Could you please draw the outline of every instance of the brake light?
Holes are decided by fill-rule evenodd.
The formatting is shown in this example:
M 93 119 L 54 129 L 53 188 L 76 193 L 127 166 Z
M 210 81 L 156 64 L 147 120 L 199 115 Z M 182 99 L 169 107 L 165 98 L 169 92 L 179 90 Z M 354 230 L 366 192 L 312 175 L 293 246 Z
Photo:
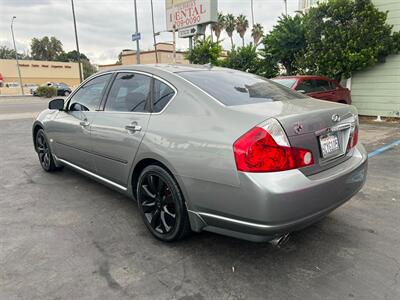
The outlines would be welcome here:
M 348 147 L 349 150 L 356 146 L 358 142 L 359 134 L 359 128 L 358 124 L 356 124 L 353 131 L 351 132 L 349 140 Z
M 265 123 L 253 128 L 238 139 L 233 146 L 234 154 L 238 171 L 249 172 L 272 172 L 288 170 L 313 165 L 314 159 L 311 151 L 306 149 L 291 147 L 284 131 L 276 119 L 268 119 Z

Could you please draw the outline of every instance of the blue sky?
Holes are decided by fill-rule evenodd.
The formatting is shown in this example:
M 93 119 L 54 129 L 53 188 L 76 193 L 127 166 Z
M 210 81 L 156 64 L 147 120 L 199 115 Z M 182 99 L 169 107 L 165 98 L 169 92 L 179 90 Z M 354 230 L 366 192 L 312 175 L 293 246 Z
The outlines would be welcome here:
M 133 15 L 133 0 L 74 0 L 81 52 L 85 53 L 95 64 L 115 63 L 118 53 L 123 49 L 133 49 L 136 45 L 130 40 L 135 26 Z M 75 45 L 70 0 L 0 0 L 0 45 L 12 46 L 10 23 L 12 16 L 16 16 L 14 27 L 18 51 L 27 51 L 32 37 L 55 36 L 61 40 L 66 51 L 74 50 Z M 261 23 L 267 33 L 276 22 L 277 18 L 284 12 L 284 0 L 254 0 L 254 6 L 255 22 Z M 138 8 L 139 30 L 142 35 L 141 48 L 145 50 L 152 48 L 152 33 L 150 9 L 150 0 L 137 0 Z M 235 15 L 244 14 L 251 20 L 250 0 L 218 0 L 219 11 L 226 13 L 231 13 Z M 154 0 L 155 22 L 156 31 L 165 30 L 165 0 Z M 288 0 L 288 13 L 293 15 L 298 6 L 298 0 Z M 165 42 L 173 40 L 171 33 L 162 33 L 156 40 Z M 184 49 L 188 47 L 188 39 L 178 39 L 177 44 L 178 48 Z M 230 43 L 228 38 L 224 32 L 222 36 L 224 48 L 229 48 Z M 234 34 L 236 44 L 241 45 L 239 34 Z M 250 30 L 248 30 L 245 40 L 251 41 Z

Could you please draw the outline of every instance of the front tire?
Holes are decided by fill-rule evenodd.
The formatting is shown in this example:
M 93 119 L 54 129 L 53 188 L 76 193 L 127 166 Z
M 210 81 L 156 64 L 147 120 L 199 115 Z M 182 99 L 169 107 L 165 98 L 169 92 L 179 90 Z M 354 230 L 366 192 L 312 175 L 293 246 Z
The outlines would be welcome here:
M 36 150 L 38 154 L 39 161 L 43 169 L 47 172 L 52 172 L 58 169 L 54 161 L 49 144 L 47 138 L 43 129 L 39 129 L 37 133 L 35 138 L 35 142 Z
M 149 231 L 158 239 L 165 242 L 170 242 L 182 239 L 190 233 L 190 226 L 187 211 L 182 194 L 175 180 L 166 170 L 159 166 L 155 165 L 150 165 L 144 169 L 139 177 L 137 187 L 137 198 L 140 213 L 145 224 Z

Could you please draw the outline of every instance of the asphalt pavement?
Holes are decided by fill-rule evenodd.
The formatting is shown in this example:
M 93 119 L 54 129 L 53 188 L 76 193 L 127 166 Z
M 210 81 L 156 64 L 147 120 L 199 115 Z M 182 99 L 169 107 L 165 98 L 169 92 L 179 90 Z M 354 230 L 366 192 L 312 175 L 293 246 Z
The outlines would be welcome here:
M 294 233 L 285 245 L 277 247 L 267 243 L 253 243 L 209 233 L 195 234 L 183 241 L 171 244 L 161 243 L 151 236 L 142 222 L 134 201 L 100 184 L 69 169 L 50 174 L 42 171 L 32 145 L 31 126 L 35 115 L 47 105 L 47 100 L 39 98 L 0 98 L 0 299 L 226 299 L 400 299 L 400 146 L 394 146 L 370 158 L 367 184 L 354 198 L 319 222 L 299 232 Z M 360 138 L 370 152 L 400 139 L 400 124 L 361 123 Z

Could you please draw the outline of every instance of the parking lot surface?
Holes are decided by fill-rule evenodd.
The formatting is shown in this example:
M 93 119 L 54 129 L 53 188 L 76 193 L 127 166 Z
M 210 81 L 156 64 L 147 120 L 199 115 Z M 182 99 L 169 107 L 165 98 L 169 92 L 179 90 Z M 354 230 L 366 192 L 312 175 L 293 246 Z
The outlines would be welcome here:
M 32 145 L 31 130 L 34 115 L 47 106 L 47 100 L 38 98 L 0 98 L 0 299 L 262 299 L 400 299 L 400 146 L 395 146 L 370 158 L 367 184 L 354 198 L 321 221 L 302 231 L 293 233 L 289 241 L 280 248 L 267 243 L 253 243 L 209 233 L 195 234 L 183 241 L 171 244 L 160 243 L 150 235 L 141 220 L 135 202 L 100 184 L 69 169 L 50 174 L 41 169 Z M 371 123 L 361 124 L 361 140 L 370 152 L 394 141 L 400 140 L 400 124 Z

